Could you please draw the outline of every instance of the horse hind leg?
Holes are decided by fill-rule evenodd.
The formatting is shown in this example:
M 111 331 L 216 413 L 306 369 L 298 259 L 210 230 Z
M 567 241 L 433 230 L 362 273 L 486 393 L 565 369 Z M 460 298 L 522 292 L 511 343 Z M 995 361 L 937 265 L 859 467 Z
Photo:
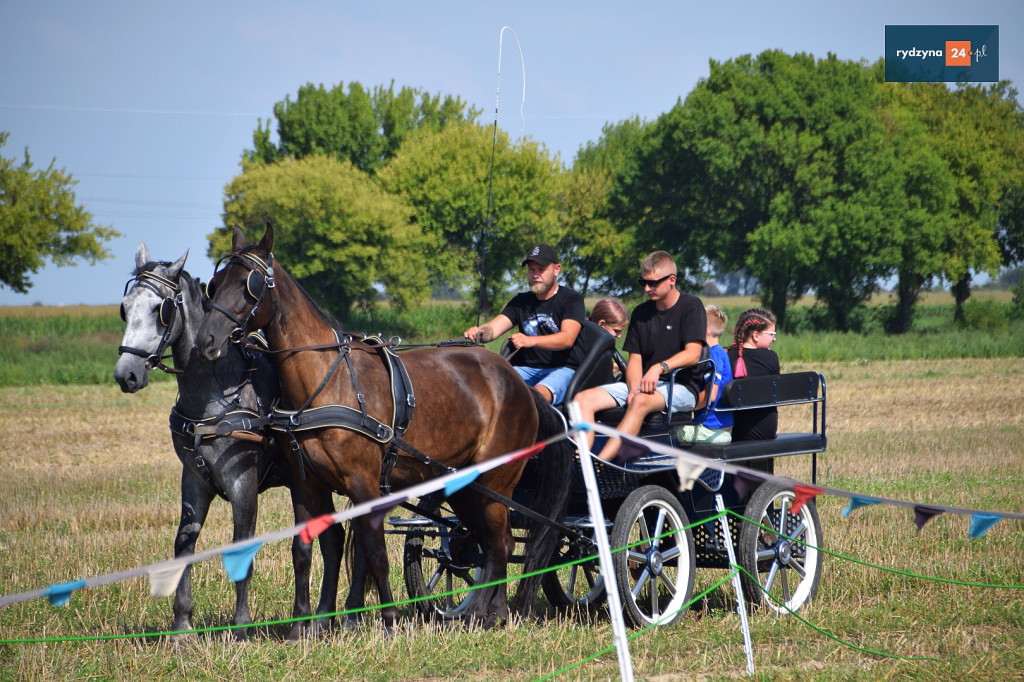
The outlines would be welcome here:
M 174 558 L 194 554 L 196 544 L 208 513 L 213 493 L 203 486 L 189 473 L 183 467 L 181 482 L 181 512 L 179 524 L 174 543 Z M 191 564 L 185 567 L 174 597 L 172 631 L 179 632 L 192 630 L 193 601 L 191 587 Z
M 468 626 L 489 629 L 508 619 L 509 613 L 507 598 L 507 563 L 513 553 L 515 542 L 508 521 L 508 509 L 502 504 L 475 492 L 459 493 L 450 499 L 453 509 L 480 545 L 484 554 L 484 570 L 480 582 L 489 586 L 479 590 L 480 594 L 472 599 L 471 606 L 462 619 Z

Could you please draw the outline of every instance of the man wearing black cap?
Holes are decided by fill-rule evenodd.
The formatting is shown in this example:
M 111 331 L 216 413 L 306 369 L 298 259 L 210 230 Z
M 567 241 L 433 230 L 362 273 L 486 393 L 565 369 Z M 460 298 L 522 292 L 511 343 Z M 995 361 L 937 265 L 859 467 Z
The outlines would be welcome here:
M 483 325 L 469 328 L 464 334 L 465 338 L 483 343 L 493 340 L 518 325 L 519 332 L 511 335 L 509 340 L 516 349 L 509 360 L 528 385 L 535 386 L 544 398 L 554 404 L 561 404 L 578 362 L 571 352 L 585 317 L 585 307 L 582 297 L 567 287 L 558 285 L 557 278 L 561 268 L 556 250 L 547 244 L 539 244 L 528 251 L 522 263 L 526 265 L 530 291 L 516 295 L 495 318 Z

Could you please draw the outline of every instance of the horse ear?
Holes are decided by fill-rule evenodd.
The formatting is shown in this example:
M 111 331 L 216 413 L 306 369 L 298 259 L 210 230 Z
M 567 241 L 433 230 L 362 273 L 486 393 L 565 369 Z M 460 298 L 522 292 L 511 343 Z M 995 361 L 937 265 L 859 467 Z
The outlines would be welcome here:
M 172 279 L 177 280 L 183 268 L 189 254 L 189 250 L 185 250 L 187 251 L 176 261 L 168 268 L 168 276 Z
M 237 253 L 241 252 L 245 245 L 245 234 L 241 227 L 236 224 L 234 228 L 232 244 L 232 253 Z
M 143 241 L 140 241 L 137 247 L 135 259 L 137 268 L 141 268 L 150 262 L 149 252 L 148 248 Z
M 274 233 L 272 225 L 268 220 L 265 233 L 260 243 L 261 248 L 268 254 L 273 252 Z

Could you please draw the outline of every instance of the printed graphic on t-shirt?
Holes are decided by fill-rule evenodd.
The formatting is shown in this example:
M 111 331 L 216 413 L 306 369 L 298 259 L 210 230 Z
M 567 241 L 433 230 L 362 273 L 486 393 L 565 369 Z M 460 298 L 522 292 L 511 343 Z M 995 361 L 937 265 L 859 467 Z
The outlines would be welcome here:
M 545 313 L 535 314 L 524 321 L 522 325 L 523 333 L 529 336 L 537 336 L 558 333 L 560 330 L 559 326 L 551 316 Z

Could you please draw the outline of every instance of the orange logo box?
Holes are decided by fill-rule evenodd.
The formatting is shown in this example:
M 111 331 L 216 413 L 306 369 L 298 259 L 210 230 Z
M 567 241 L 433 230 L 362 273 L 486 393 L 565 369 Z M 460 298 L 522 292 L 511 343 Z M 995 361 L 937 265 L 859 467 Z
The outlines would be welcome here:
M 945 66 L 970 66 L 972 53 L 970 41 L 945 41 Z

